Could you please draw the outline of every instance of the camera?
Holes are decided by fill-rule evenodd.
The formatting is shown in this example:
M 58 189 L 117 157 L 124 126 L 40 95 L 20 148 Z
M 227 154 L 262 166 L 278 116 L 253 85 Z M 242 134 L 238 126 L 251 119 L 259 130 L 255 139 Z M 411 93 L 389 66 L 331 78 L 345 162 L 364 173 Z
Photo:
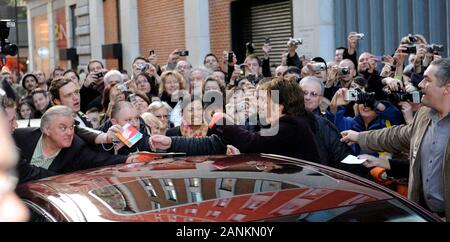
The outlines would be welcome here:
M 368 100 L 375 99 L 375 93 L 373 92 L 370 93 L 364 92 L 359 89 L 349 89 L 351 90 L 347 90 L 344 95 L 344 100 L 349 101 L 354 101 L 359 104 L 365 104 Z
M 270 43 L 270 38 L 269 37 L 265 37 L 265 44 L 270 44 L 271 42 Z
M 98 79 L 104 76 L 103 72 L 99 71 L 101 72 L 96 73 L 95 75 L 97 78 Z
M 295 45 L 297 45 L 295 46 L 301 45 L 303 44 L 303 40 L 300 38 L 295 38 L 297 39 L 292 38 L 291 37 L 287 43 L 287 45 L 292 45 L 290 44 Z
M 117 88 L 120 92 L 126 92 L 128 91 L 128 87 L 126 83 L 125 83 L 118 85 Z
M 242 64 L 239 66 L 240 70 L 240 76 L 245 76 L 246 65 L 244 64 Z
M 10 28 L 14 28 L 15 26 L 15 22 L 11 20 L 6 20 L 2 19 L 1 21 L 0 19 L 0 54 L 5 55 L 15 56 L 18 52 L 18 48 L 16 44 L 11 44 L 8 40 Z
M 347 101 L 357 101 L 358 99 L 358 97 L 359 91 L 355 89 L 350 89 L 345 92 L 344 100 Z
M 416 46 L 412 45 L 407 45 L 406 48 L 407 49 L 402 52 L 405 53 L 410 54 L 414 54 L 418 51 L 417 50 Z
M 422 93 L 418 91 L 407 93 L 409 92 L 393 92 L 389 94 L 388 95 L 388 100 L 393 103 L 398 103 L 402 101 L 407 101 L 415 103 L 420 103 L 421 101 Z
M 426 48 L 428 53 L 442 52 L 444 51 L 444 47 L 443 45 L 435 44 L 430 44 L 432 45 L 427 45 Z
M 251 74 L 246 77 L 250 83 L 253 83 L 251 84 L 255 85 L 257 80 L 256 75 L 252 74 Z
M 255 50 L 255 46 L 254 43 L 250 42 L 247 42 L 246 45 L 246 47 L 248 54 L 253 54 Z
M 234 58 L 234 53 L 232 52 L 228 52 L 228 60 L 227 58 L 228 62 L 232 63 Z
M 141 72 L 145 72 L 148 68 L 149 67 L 147 63 L 141 63 L 137 65 L 137 69 L 141 71 Z
M 133 103 L 136 102 L 137 98 L 136 100 L 136 95 L 135 94 L 131 94 L 131 96 L 130 94 L 128 98 L 129 102 Z
M 338 69 L 338 73 L 344 75 L 346 75 L 350 73 L 350 68 L 348 67 L 339 67 Z
M 322 71 L 326 70 L 326 65 L 323 63 L 313 63 L 315 64 L 311 64 L 311 70 L 316 71 Z
M 358 33 L 354 35 L 356 36 L 355 37 L 360 40 L 364 39 L 365 35 L 364 33 Z
M 174 54 L 176 54 L 180 56 L 189 56 L 189 51 L 187 50 L 181 50 L 183 51 L 179 51 Z
M 149 56 L 151 56 L 155 54 L 155 50 L 154 49 L 150 49 L 149 52 Z

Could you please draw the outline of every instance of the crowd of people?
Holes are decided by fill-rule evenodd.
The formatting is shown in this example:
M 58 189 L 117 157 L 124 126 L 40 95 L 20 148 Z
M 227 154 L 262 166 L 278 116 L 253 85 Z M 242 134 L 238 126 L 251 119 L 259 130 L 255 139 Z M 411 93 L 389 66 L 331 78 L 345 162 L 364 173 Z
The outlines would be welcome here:
M 429 45 L 424 37 L 418 34 L 405 36 L 393 52 L 379 57 L 365 51 L 358 56 L 359 33 L 351 32 L 348 36 L 348 46 L 336 48 L 335 59 L 327 61 L 320 57 L 310 59 L 298 55 L 297 49 L 301 42 L 289 39 L 280 65 L 276 66 L 270 60 L 271 45 L 267 42 L 262 48 L 265 55 L 260 57 L 248 51 L 243 64 L 238 65 L 236 55 L 231 51 L 224 51 L 220 58 L 211 53 L 206 55 L 202 66 L 193 67 L 180 50 L 174 50 L 161 67 L 156 52 L 146 57 L 136 57 L 131 65 L 132 73 L 106 69 L 102 62 L 94 59 L 89 62 L 86 73 L 56 68 L 49 77 L 41 69 L 27 74 L 17 81 L 6 67 L 1 69 L 2 113 L 6 120 L 1 128 L 7 130 L 17 147 L 17 174 L 19 183 L 88 168 L 136 161 L 135 151 L 184 152 L 188 155 L 238 154 L 243 153 L 272 153 L 311 161 L 348 171 L 371 180 L 370 171 L 374 166 L 384 168 L 388 175 L 409 184 L 408 197 L 443 218 L 450 219 L 450 139 L 450 60 L 440 57 L 436 45 Z M 123 132 L 125 126 L 133 126 L 143 137 L 129 146 L 117 138 L 117 133 Z M 40 119 L 40 127 L 17 129 L 17 120 Z M 357 155 L 366 160 L 361 166 L 347 165 L 340 162 L 349 155 Z

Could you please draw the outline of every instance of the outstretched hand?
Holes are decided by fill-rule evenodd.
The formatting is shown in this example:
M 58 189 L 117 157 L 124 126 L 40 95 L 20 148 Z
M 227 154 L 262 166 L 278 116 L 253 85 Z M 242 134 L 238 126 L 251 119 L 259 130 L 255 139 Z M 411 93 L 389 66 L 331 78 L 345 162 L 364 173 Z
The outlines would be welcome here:
M 359 132 L 358 132 L 351 130 L 347 130 L 342 132 L 341 131 L 342 138 L 339 140 L 342 142 L 344 142 L 348 144 L 348 145 L 352 145 L 358 142 Z
M 171 141 L 172 141 L 170 137 L 162 135 L 152 135 L 149 139 L 150 149 L 151 147 L 152 151 L 162 150 L 166 151 L 167 150 L 171 147 Z

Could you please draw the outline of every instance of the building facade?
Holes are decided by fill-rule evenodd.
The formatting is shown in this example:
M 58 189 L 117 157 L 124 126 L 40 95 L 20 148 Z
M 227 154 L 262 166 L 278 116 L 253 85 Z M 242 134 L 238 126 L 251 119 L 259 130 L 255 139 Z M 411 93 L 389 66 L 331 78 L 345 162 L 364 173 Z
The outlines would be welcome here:
M 449 46 L 449 27 L 446 23 L 450 20 L 450 4 L 448 0 L 426 0 L 422 1 L 390 0 L 377 1 L 361 0 L 318 0 L 314 1 L 300 0 L 106 0 L 27 0 L 28 9 L 29 49 L 30 69 L 42 69 L 47 72 L 58 66 L 86 71 L 87 62 L 91 59 L 101 59 L 108 68 L 131 70 L 131 61 L 138 56 L 148 56 L 149 50 L 155 50 L 160 64 L 166 63 L 168 55 L 175 49 L 186 49 L 191 53 L 187 58 L 194 66 L 202 64 L 204 56 L 208 53 L 213 53 L 221 59 L 224 51 L 233 50 L 237 55 L 240 63 L 245 56 L 245 44 L 251 41 L 256 45 L 255 54 L 262 54 L 261 47 L 268 38 L 273 47 L 271 57 L 273 64 L 279 64 L 287 41 L 291 37 L 303 39 L 303 43 L 298 50 L 299 54 L 308 57 L 321 56 L 330 61 L 334 56 L 334 49 L 338 46 L 345 46 L 348 31 L 365 32 L 367 39 L 361 42 L 359 49 L 372 52 L 377 55 L 393 52 L 401 37 L 409 33 L 421 33 L 432 42 Z M 447 47 L 443 56 L 449 56 Z

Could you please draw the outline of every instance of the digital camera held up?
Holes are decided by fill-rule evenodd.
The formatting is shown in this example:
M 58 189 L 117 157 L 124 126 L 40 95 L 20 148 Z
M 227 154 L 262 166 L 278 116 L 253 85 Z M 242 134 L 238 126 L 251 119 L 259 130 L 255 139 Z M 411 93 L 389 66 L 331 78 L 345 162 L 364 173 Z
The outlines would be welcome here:
M 426 46 L 428 54 L 429 53 L 434 53 L 443 52 L 444 50 L 444 46 L 439 44 L 431 44 Z
M 180 56 L 189 56 L 189 51 L 187 50 L 181 50 L 183 51 L 178 51 L 174 54 L 176 54 Z
M 422 93 L 418 91 L 407 93 L 409 92 L 393 92 L 388 94 L 388 100 L 393 103 L 396 104 L 402 101 L 408 101 L 414 103 L 421 103 Z
M 350 68 L 348 67 L 339 67 L 338 69 L 338 73 L 344 75 L 346 75 L 350 73 Z
M 149 66 L 148 63 L 141 63 L 137 65 L 137 69 L 141 71 L 142 72 L 146 72 L 144 71 L 148 70 Z
M 125 83 L 118 85 L 117 88 L 119 91 L 123 93 L 128 91 L 128 87 L 126 83 Z
M 417 51 L 417 49 L 415 45 L 407 45 L 406 48 L 407 49 L 402 52 L 404 53 L 411 54 L 415 54 Z
M 246 45 L 247 54 L 250 55 L 248 54 L 253 54 L 255 50 L 255 46 L 253 42 L 247 42 Z
M 310 65 L 311 67 L 309 68 L 313 71 L 322 71 L 326 70 L 326 65 L 323 63 L 314 63 Z
M 354 101 L 359 104 L 364 104 L 367 100 L 374 99 L 375 97 L 375 93 L 373 92 L 369 93 L 361 91 L 363 90 L 357 89 L 350 89 L 345 92 L 344 100 L 349 101 Z
M 297 38 L 293 39 L 295 38 L 290 38 L 288 42 L 287 41 L 287 45 L 297 45 L 295 46 L 301 45 L 303 44 L 303 40 L 301 38 Z
M 357 33 L 356 32 L 355 37 L 360 40 L 364 39 L 365 35 L 364 33 Z

